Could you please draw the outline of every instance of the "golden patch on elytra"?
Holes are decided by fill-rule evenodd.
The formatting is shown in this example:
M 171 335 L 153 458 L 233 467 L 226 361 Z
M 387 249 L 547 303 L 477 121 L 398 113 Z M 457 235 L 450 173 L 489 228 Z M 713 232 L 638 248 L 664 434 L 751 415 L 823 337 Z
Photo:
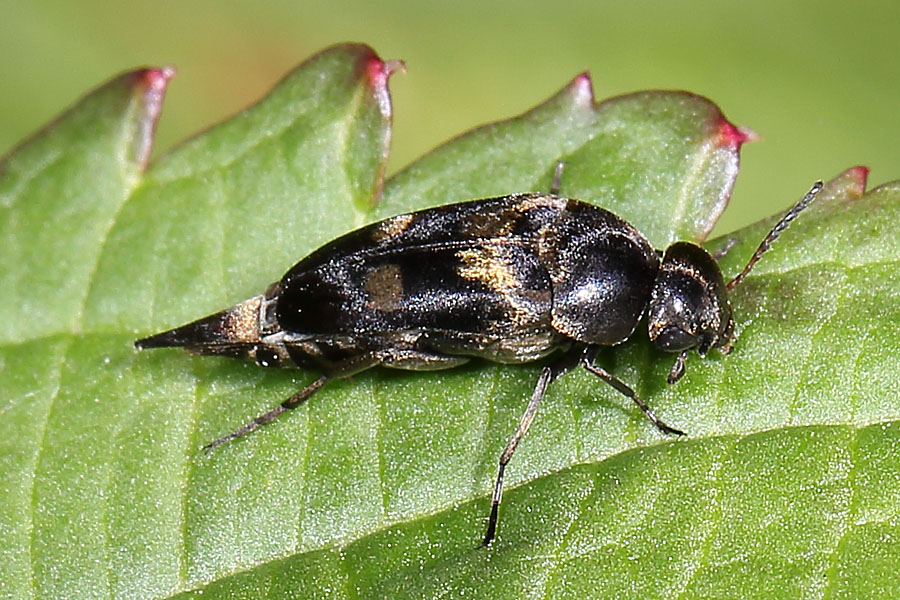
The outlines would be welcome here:
M 486 213 L 476 212 L 466 217 L 463 226 L 462 231 L 467 237 L 476 238 L 486 238 L 508 236 L 512 231 L 517 217 L 519 216 L 516 211 L 510 209 L 491 213 Z
M 232 341 L 239 342 L 256 342 L 259 338 L 260 308 L 263 296 L 256 296 L 236 305 L 225 311 L 220 331 Z
M 565 209 L 567 204 L 567 199 L 555 196 L 537 195 L 526 195 L 515 205 L 515 210 L 521 214 L 539 207 L 546 207 L 561 211 Z
M 468 280 L 481 282 L 495 292 L 502 293 L 521 287 L 522 283 L 516 275 L 514 267 L 501 246 L 489 244 L 459 251 L 456 256 L 462 262 L 458 270 L 460 276 Z
M 372 239 L 377 242 L 381 242 L 396 236 L 404 232 L 414 220 L 413 214 L 402 214 L 382 221 L 377 228 L 375 228 L 372 234 Z
M 401 270 L 397 264 L 384 264 L 367 273 L 364 288 L 368 296 L 367 304 L 372 308 L 385 312 L 395 311 L 400 308 L 403 297 L 403 287 Z

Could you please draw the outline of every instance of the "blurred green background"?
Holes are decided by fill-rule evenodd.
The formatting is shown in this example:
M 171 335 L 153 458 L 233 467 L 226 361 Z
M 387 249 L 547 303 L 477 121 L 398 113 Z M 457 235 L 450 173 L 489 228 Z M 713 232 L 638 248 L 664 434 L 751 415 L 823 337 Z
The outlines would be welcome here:
M 366 41 L 384 58 L 404 58 L 409 72 L 393 76 L 395 131 L 391 173 L 454 134 L 481 123 L 515 115 L 554 93 L 582 69 L 591 71 L 597 99 L 647 88 L 687 89 L 716 101 L 732 122 L 753 128 L 764 140 L 744 147 L 742 169 L 731 205 L 718 230 L 729 230 L 782 208 L 798 198 L 816 178 L 827 178 L 856 163 L 871 166 L 873 184 L 900 178 L 900 119 L 897 109 L 900 92 L 900 4 L 893 2 L 670 1 L 595 2 L 471 1 L 442 2 L 331 0 L 327 2 L 214 0 L 139 2 L 36 0 L 27 2 L 3 0 L 0 24 L 0 104 L 0 153 L 4 153 L 80 96 L 119 71 L 142 65 L 176 65 L 179 74 L 171 84 L 159 132 L 157 153 L 255 101 L 293 66 L 324 47 L 340 41 Z

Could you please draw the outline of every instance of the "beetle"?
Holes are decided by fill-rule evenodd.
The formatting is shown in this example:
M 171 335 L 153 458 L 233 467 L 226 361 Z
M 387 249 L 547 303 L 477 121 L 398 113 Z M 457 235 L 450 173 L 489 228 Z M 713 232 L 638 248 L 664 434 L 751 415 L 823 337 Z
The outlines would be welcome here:
M 715 257 L 695 243 L 677 242 L 658 252 L 636 228 L 602 207 L 558 195 L 559 165 L 551 194 L 525 193 L 452 204 L 388 218 L 338 237 L 301 260 L 262 294 L 194 322 L 135 341 L 136 348 L 184 347 L 192 353 L 254 359 L 262 367 L 297 367 L 319 371 L 321 376 L 268 412 L 204 447 L 210 449 L 245 435 L 304 402 L 327 383 L 379 365 L 396 369 L 429 370 L 452 368 L 476 358 L 502 363 L 525 363 L 556 355 L 541 371 L 525 411 L 499 459 L 484 546 L 495 539 L 505 468 L 532 422 L 549 383 L 580 365 L 632 400 L 662 433 L 684 435 L 658 418 L 632 388 L 593 362 L 600 349 L 629 340 L 644 318 L 651 343 L 663 351 L 678 353 L 667 382 L 674 383 L 682 377 L 689 351 L 705 356 L 713 347 L 729 353 L 734 336 L 734 322 L 728 296 L 793 219 L 810 204 L 823 185 L 819 181 L 768 233 L 741 273 L 726 284 Z

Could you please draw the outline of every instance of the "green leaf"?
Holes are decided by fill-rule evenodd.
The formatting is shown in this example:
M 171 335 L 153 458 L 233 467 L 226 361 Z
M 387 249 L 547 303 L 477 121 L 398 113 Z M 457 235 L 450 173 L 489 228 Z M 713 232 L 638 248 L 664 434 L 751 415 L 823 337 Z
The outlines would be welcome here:
M 864 194 L 865 170 L 854 168 L 832 182 L 732 295 L 739 335 L 732 355 L 689 359 L 685 378 L 673 387 L 663 383 L 673 358 L 654 351 L 642 335 L 600 356 L 603 365 L 634 386 L 662 418 L 690 434 L 679 441 L 660 435 L 632 404 L 583 371 L 556 382 L 509 468 L 497 543 L 479 549 L 497 458 L 522 411 L 537 375 L 537 366 L 474 365 L 438 373 L 369 372 L 330 385 L 305 405 L 246 438 L 204 454 L 200 446 L 267 410 L 315 374 L 268 371 L 234 361 L 168 351 L 134 352 L 134 338 L 211 313 L 259 292 L 305 253 L 357 225 L 389 214 L 474 197 L 549 189 L 555 163 L 566 161 L 561 193 L 600 203 L 633 222 L 660 248 L 673 239 L 704 239 L 732 187 L 742 135 L 707 100 L 686 94 L 650 92 L 594 104 L 586 75 L 520 118 L 483 127 L 448 143 L 390 180 L 377 206 L 390 130 L 386 80 L 392 68 L 362 46 L 342 46 L 321 53 L 290 75 L 260 104 L 187 143 L 146 170 L 142 169 L 168 72 L 152 69 L 118 79 L 92 95 L 2 163 L 0 232 L 4 237 L 0 370 L 0 591 L 11 597 L 346 597 L 867 597 L 896 598 L 897 590 L 900 412 L 894 374 L 898 369 L 898 183 Z M 726 274 L 738 273 L 771 222 L 744 229 L 722 264 Z M 775 190 L 788 203 L 803 190 Z

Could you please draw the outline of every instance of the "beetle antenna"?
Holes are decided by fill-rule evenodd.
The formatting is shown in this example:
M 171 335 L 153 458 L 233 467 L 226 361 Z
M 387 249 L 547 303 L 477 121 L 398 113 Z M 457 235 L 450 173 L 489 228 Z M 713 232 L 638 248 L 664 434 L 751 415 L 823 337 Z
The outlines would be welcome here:
M 773 228 L 763 240 L 741 273 L 740 273 L 727 284 L 727 289 L 731 290 L 741 283 L 746 276 L 760 259 L 765 252 L 770 249 L 771 245 L 798 215 L 809 206 L 823 187 L 823 181 L 817 181 L 801 200 L 791 208 Z

